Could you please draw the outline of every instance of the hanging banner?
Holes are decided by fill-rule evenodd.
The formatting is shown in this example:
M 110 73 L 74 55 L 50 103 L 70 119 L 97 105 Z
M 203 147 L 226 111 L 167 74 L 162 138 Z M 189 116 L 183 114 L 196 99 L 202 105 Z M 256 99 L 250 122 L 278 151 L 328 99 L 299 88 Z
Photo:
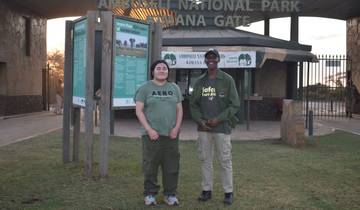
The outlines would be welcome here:
M 73 44 L 73 104 L 80 106 L 85 107 L 85 96 L 86 92 L 85 89 L 86 67 L 86 45 L 87 37 L 86 39 L 87 33 L 87 20 L 83 19 L 75 23 L 74 27 Z
M 206 69 L 207 67 L 204 61 L 205 52 L 180 52 L 162 51 L 162 57 L 168 64 L 170 68 L 187 69 Z M 256 51 L 238 51 L 236 52 L 219 52 L 221 57 L 218 66 L 220 68 L 256 68 Z
M 112 94 L 113 96 L 112 107 L 131 107 L 135 106 L 133 98 L 137 89 L 148 80 L 149 56 L 149 25 L 143 23 L 126 20 L 119 18 L 115 18 L 115 22 L 114 26 L 115 32 L 115 47 L 114 45 L 115 53 L 114 63 L 113 86 L 113 90 Z

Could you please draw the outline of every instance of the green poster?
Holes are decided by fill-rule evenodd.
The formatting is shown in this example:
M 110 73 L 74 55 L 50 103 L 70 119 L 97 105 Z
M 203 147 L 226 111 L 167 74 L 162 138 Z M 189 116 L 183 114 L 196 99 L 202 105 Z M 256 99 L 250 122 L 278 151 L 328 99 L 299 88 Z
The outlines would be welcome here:
M 85 97 L 86 91 L 85 92 L 86 69 L 86 40 L 87 32 L 86 34 L 87 26 L 87 19 L 75 23 L 74 29 L 73 40 L 73 104 L 85 107 Z
M 147 81 L 148 77 L 149 53 L 149 25 L 117 18 L 115 20 L 115 56 L 114 63 L 113 86 L 113 99 L 112 103 L 113 107 L 132 107 L 136 105 L 133 100 L 135 92 L 138 88 Z

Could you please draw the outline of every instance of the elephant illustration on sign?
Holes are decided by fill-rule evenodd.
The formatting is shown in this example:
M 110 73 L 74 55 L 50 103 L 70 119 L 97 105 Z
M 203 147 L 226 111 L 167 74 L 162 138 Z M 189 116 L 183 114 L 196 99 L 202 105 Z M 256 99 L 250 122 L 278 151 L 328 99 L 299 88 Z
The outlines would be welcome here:
M 171 54 L 165 54 L 164 59 L 170 66 L 176 65 L 176 56 L 174 54 L 170 53 Z
M 250 66 L 252 62 L 251 56 L 248 54 L 240 54 L 239 58 L 238 59 L 239 65 L 242 66 Z

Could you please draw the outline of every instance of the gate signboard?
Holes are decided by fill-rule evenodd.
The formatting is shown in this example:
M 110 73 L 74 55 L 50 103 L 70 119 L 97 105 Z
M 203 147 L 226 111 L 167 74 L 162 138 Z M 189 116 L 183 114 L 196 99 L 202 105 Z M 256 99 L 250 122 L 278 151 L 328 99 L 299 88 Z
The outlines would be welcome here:
M 87 26 L 87 19 L 82 19 L 75 23 L 74 27 L 73 40 L 73 97 L 73 104 L 78 106 L 85 107 L 85 96 L 86 92 L 85 88 L 86 66 L 86 40 L 87 32 L 86 34 Z
M 162 57 L 168 64 L 170 68 L 181 69 L 181 68 L 192 69 L 206 69 L 207 67 L 204 61 L 205 52 L 182 52 L 162 51 Z M 219 68 L 256 68 L 256 51 L 235 51 L 233 52 L 219 52 L 221 57 L 219 64 L 218 63 Z
M 115 19 L 114 28 L 115 32 L 114 34 L 115 38 L 114 49 L 115 53 L 114 60 L 113 89 L 112 96 L 113 94 L 112 106 L 115 108 L 135 107 L 134 99 L 135 91 L 144 83 L 148 80 L 149 56 L 149 25 L 116 17 Z

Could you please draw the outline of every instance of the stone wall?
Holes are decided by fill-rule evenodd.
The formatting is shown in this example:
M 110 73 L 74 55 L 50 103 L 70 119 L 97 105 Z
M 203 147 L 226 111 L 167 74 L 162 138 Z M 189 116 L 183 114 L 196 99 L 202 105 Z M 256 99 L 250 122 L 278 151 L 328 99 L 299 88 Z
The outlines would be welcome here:
M 353 113 L 358 114 L 360 114 L 360 60 L 360 17 L 358 17 L 347 20 L 347 53 L 351 60 L 352 74 L 352 80 L 355 87 L 354 89 L 353 100 Z
M 255 71 L 255 82 L 254 93 L 258 93 L 259 95 L 264 97 L 285 98 L 286 96 L 286 84 L 287 72 L 286 74 L 287 67 L 286 63 L 284 63 L 277 61 L 272 60 L 268 60 L 261 69 Z
M 282 99 L 286 98 L 286 91 L 287 69 L 287 64 L 285 63 L 273 60 L 268 60 L 261 69 L 257 69 L 255 72 L 255 82 L 254 93 L 256 93 L 262 97 L 262 100 L 254 100 L 250 102 L 250 116 L 251 120 L 279 120 L 281 116 Z
M 46 64 L 46 20 L 14 6 L 9 4 L 8 1 L 0 0 L 0 64 L 0 88 L 2 89 L 0 92 L 1 97 L 0 108 L 0 115 L 5 115 L 22 113 L 27 112 L 38 111 L 42 109 L 42 69 Z M 26 27 L 26 20 L 28 20 L 30 27 Z M 26 39 L 26 31 L 28 31 L 29 39 Z M 28 53 L 26 50 L 26 46 L 30 46 Z

